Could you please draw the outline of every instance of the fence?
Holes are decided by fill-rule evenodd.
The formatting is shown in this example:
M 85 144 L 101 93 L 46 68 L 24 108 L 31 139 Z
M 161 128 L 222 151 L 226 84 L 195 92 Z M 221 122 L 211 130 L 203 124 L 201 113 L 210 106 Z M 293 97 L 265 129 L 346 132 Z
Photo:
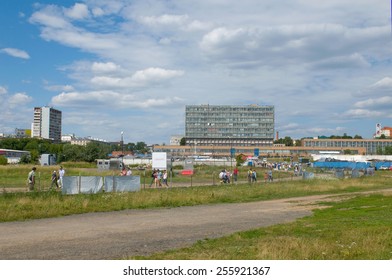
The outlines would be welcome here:
M 325 161 L 327 162 L 315 162 L 313 163 L 313 167 L 322 168 L 341 169 L 361 169 L 363 170 L 369 167 L 370 167 L 371 164 L 366 162 L 329 162 Z
M 92 194 L 102 192 L 133 192 L 140 191 L 140 176 L 107 176 L 103 177 L 97 176 L 67 176 L 63 178 L 62 194 L 77 194 L 81 193 L 86 194 Z

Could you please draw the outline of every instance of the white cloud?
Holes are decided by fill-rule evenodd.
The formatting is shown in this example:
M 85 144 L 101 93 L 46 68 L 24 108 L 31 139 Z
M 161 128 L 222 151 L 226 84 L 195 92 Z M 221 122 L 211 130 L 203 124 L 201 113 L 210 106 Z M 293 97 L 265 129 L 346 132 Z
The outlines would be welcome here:
M 151 82 L 157 82 L 170 79 L 184 75 L 184 71 L 180 70 L 170 70 L 159 68 L 148 68 L 148 69 L 137 71 L 132 77 L 132 81 L 136 82 L 137 83 L 145 84 Z
M 392 97 L 390 96 L 386 96 L 376 99 L 368 99 L 363 101 L 359 101 L 354 104 L 355 107 L 362 108 L 388 108 L 388 109 L 392 108 Z
M 56 91 L 54 92 L 64 91 L 66 92 L 73 91 L 75 90 L 73 86 L 71 85 L 49 85 L 45 86 L 46 89 L 50 91 Z
M 21 106 L 32 101 L 32 97 L 29 96 L 25 93 L 17 93 L 11 96 L 10 97 L 8 101 L 9 102 L 9 106 L 13 108 L 13 107 L 17 106 Z
M 46 6 L 42 9 L 32 14 L 32 15 L 29 19 L 31 23 L 41 25 L 47 28 L 56 29 L 64 29 L 71 28 L 72 25 L 63 17 L 61 10 L 59 7 L 51 5 L 47 6 Z
M 0 95 L 5 94 L 7 94 L 7 89 L 4 87 L 0 86 Z
M 189 16 L 187 15 L 173 15 L 163 14 L 165 15 L 157 16 L 143 16 L 139 18 L 139 21 L 144 24 L 149 25 L 155 26 L 168 25 L 175 25 L 180 26 L 184 24 L 188 21 Z
M 351 65 L 351 67 L 366 66 L 370 65 L 365 58 L 366 48 L 372 40 L 381 40 L 386 42 L 385 35 L 387 30 L 383 27 L 355 28 L 351 28 L 335 24 L 322 25 L 318 24 L 302 25 L 247 28 L 231 28 L 223 27 L 217 28 L 206 34 L 202 39 L 200 43 L 200 47 L 206 57 L 214 61 L 230 63 L 241 63 L 258 61 L 263 65 L 270 65 L 306 63 L 312 63 L 339 68 L 343 65 Z
M 112 62 L 103 63 L 99 62 L 94 62 L 91 67 L 91 70 L 94 72 L 99 72 L 103 73 L 108 72 L 112 72 L 116 71 L 121 67 Z
M 52 98 L 52 104 L 61 107 L 82 107 L 91 108 L 91 106 L 100 106 L 109 110 L 113 110 L 129 108 L 151 108 L 169 105 L 173 105 L 174 103 L 178 103 L 182 101 L 182 99 L 175 97 L 149 98 L 146 99 L 132 94 L 126 94 L 114 91 L 107 91 L 76 92 L 62 93 Z
M 384 78 L 378 81 L 369 87 L 375 89 L 381 88 L 385 88 L 392 89 L 392 78 L 390 77 L 384 77 Z
M 4 49 L 0 49 L 0 52 L 5 53 L 9 55 L 17 58 L 28 59 L 30 58 L 29 54 L 25 51 L 19 49 L 11 48 L 2 48 Z
M 130 77 L 123 77 L 101 76 L 94 76 L 91 80 L 91 84 L 101 87 L 108 88 L 112 87 L 117 88 L 121 88 L 144 87 L 154 85 L 158 85 L 164 83 L 169 80 L 184 75 L 184 71 L 178 70 L 171 70 L 159 68 L 149 68 L 143 70 L 137 71 Z
M 89 17 L 90 14 L 87 5 L 79 3 L 75 3 L 75 4 L 73 7 L 69 8 L 64 8 L 64 14 L 68 17 L 72 19 L 81 20 Z

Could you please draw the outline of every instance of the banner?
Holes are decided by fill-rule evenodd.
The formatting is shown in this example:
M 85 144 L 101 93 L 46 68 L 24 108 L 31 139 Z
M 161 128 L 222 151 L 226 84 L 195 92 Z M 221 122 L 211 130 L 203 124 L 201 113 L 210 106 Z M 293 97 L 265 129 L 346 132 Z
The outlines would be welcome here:
M 153 152 L 152 155 L 152 168 L 154 169 L 158 169 L 167 170 L 167 153 L 165 152 Z

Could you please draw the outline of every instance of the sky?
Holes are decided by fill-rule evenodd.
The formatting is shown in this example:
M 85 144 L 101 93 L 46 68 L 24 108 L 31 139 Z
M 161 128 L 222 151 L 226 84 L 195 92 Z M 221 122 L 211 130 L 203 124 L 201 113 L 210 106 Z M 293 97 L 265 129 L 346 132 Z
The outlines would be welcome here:
M 325 135 L 360 135 L 365 138 L 372 138 L 378 122 L 383 126 L 392 126 L 392 53 L 391 2 L 383 0 L 333 0 L 325 1 L 303 0 L 197 0 L 119 0 L 46 1 L 2 0 L 0 6 L 0 133 L 13 133 L 16 128 L 31 128 L 34 107 L 50 106 L 62 111 L 63 120 L 62 133 L 119 142 L 123 131 L 124 142 L 144 142 L 148 144 L 169 144 L 171 135 L 185 135 L 185 106 L 206 104 L 215 105 L 247 105 L 254 104 L 275 106 L 275 129 L 281 137 L 289 136 L 295 139 Z

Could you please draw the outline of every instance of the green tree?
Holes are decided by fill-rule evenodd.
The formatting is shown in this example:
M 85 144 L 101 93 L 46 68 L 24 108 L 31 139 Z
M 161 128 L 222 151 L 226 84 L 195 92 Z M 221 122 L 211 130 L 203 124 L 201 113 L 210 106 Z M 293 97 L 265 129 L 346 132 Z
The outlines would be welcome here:
M 40 145 L 36 139 L 34 139 L 32 140 L 25 145 L 23 149 L 29 151 L 35 150 L 39 151 L 39 145 Z
M 2 155 L 0 155 L 0 165 L 7 165 L 8 162 L 6 157 Z
M 130 151 L 134 152 L 136 149 L 136 147 L 135 143 L 128 143 L 126 146 L 128 151 Z
M 277 140 L 274 141 L 274 144 L 284 144 L 286 146 L 293 146 L 293 142 L 294 143 L 292 138 L 288 136 L 284 137 L 286 138 L 281 138 Z
M 348 149 L 347 149 L 343 151 L 344 155 L 351 155 L 352 153 L 352 151 Z
M 86 145 L 85 150 L 84 157 L 84 161 L 91 162 L 95 161 L 96 159 L 100 158 L 100 148 L 98 143 L 91 142 Z
M 31 162 L 31 156 L 27 154 L 23 154 L 20 159 L 19 163 L 24 164 L 32 163 Z
M 84 159 L 84 151 L 85 151 L 84 147 L 77 145 L 65 144 L 63 148 L 63 151 L 64 161 L 83 161 Z
M 186 138 L 184 137 L 182 138 L 181 138 L 180 142 L 180 146 L 185 146 L 186 144 Z
M 37 163 L 40 157 L 40 155 L 38 151 L 39 150 L 31 150 L 30 153 L 30 163 Z
M 392 155 L 392 146 L 388 146 L 386 148 L 385 146 L 384 152 L 385 150 L 385 155 Z
M 147 153 L 148 151 L 148 150 L 147 146 L 145 142 L 137 142 L 135 147 L 137 152 L 142 153 Z
M 245 161 L 244 156 L 241 154 L 240 154 L 235 157 L 236 161 L 236 166 L 241 166 Z

